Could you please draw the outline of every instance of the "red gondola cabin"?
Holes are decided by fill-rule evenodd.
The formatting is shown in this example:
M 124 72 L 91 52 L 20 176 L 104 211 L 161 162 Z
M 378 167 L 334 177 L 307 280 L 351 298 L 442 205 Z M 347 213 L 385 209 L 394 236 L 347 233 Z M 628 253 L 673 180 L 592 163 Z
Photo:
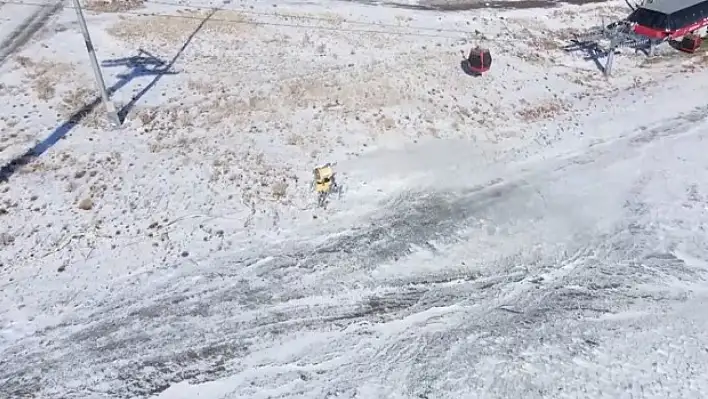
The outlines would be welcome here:
M 680 50 L 687 53 L 693 53 L 700 47 L 702 42 L 702 38 L 698 35 L 693 34 L 689 34 L 684 36 L 678 48 Z
M 467 60 L 469 68 L 473 73 L 480 74 L 486 72 L 490 69 L 492 61 L 492 57 L 490 51 L 487 49 L 481 49 L 477 48 L 472 50 L 471 51 Z
M 708 25 L 708 0 L 647 0 L 640 6 L 626 19 L 635 24 L 634 32 L 643 36 L 659 40 L 668 38 L 677 39 Z

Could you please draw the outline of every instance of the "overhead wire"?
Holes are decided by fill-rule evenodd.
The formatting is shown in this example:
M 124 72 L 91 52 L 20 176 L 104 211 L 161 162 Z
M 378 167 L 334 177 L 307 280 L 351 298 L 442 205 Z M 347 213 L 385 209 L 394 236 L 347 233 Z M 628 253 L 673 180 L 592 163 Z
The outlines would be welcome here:
M 460 40 L 483 41 L 501 41 L 508 42 L 508 38 L 496 38 L 480 37 L 477 31 L 471 31 L 422 27 L 412 27 L 366 21 L 355 21 L 306 15 L 261 12 L 247 9 L 194 5 L 184 5 L 158 0 L 144 0 L 143 3 L 164 6 L 181 9 L 188 9 L 207 10 L 212 12 L 209 19 L 210 22 L 218 22 L 259 26 L 266 26 L 287 27 L 299 29 L 320 30 L 339 32 L 358 32 L 356 33 L 441 38 Z M 217 16 L 219 11 L 234 12 L 250 15 L 256 15 L 265 17 L 286 18 L 292 18 L 328 22 L 336 22 L 369 26 L 375 26 L 414 30 L 433 30 L 440 32 L 456 33 L 458 36 L 395 31 L 346 28 L 339 26 L 326 26 L 308 25 L 279 22 L 274 22 L 247 20 L 232 18 L 221 18 Z M 134 9 L 117 12 L 118 14 L 129 15 L 193 20 L 202 22 L 206 19 L 206 15 L 190 15 L 170 14 Z M 42 7 L 55 4 L 50 2 L 23 1 L 17 0 L 0 0 L 0 5 L 9 4 L 30 7 Z M 515 42 L 533 42 L 533 40 L 525 39 L 515 39 Z M 74 9 L 73 5 L 63 4 L 66 9 Z M 334 67 L 334 71 L 342 67 Z M 504 26 L 509 30 L 505 22 Z
M 245 25 L 285 27 L 298 29 L 317 30 L 352 33 L 374 34 L 400 36 L 413 36 L 434 38 L 463 39 L 465 34 L 471 36 L 479 34 L 475 31 L 457 30 L 423 27 L 411 27 L 362 21 L 340 20 L 310 16 L 304 16 L 270 13 L 262 13 L 254 11 L 231 8 L 184 5 L 158 1 L 147 0 L 145 3 L 184 9 L 197 9 L 215 11 L 227 11 L 278 18 L 296 18 L 332 22 L 336 21 L 345 24 L 372 26 L 418 31 L 429 31 L 455 33 L 457 36 L 414 32 L 368 29 L 347 28 L 339 26 L 326 26 L 306 24 L 299 24 L 284 22 L 275 22 L 237 19 L 233 18 L 223 18 L 216 15 L 210 18 L 209 22 L 220 22 Z M 138 10 L 126 10 L 119 13 L 140 16 L 150 16 L 164 18 L 199 20 L 203 20 L 204 16 L 172 14 Z M 10 0 L 0 0 L 0 4 L 6 4 L 31 7 L 43 7 L 51 4 L 39 2 Z M 63 5 L 68 9 L 74 9 L 73 5 Z
M 258 21 L 218 17 L 218 12 L 223 11 L 278 18 L 294 18 L 317 21 L 346 23 L 373 26 L 394 27 L 398 29 L 421 30 L 421 27 L 410 27 L 394 25 L 387 25 L 374 22 L 342 20 L 308 15 L 304 16 L 278 13 L 270 13 L 234 8 L 200 6 L 196 5 L 183 5 L 156 0 L 146 0 L 142 3 L 158 5 L 181 9 L 195 9 L 216 12 L 209 18 L 209 22 L 218 22 L 248 25 L 286 27 L 304 29 L 333 31 L 340 32 L 355 32 L 369 34 L 383 34 L 405 36 L 417 36 L 454 39 L 459 40 L 465 38 L 461 36 L 450 36 L 410 32 L 399 32 L 380 30 L 345 28 L 332 26 L 332 27 L 312 25 L 296 24 L 281 22 Z M 143 16 L 148 16 L 172 19 L 188 19 L 202 22 L 206 19 L 206 15 L 190 15 L 168 14 L 146 10 L 133 9 L 121 11 L 116 14 Z M 0 0 L 0 5 L 7 4 L 29 7 L 43 7 L 56 4 L 52 2 L 45 2 L 10 0 Z M 312 76 L 312 73 L 298 74 L 279 79 L 265 79 L 262 83 L 272 83 L 300 78 L 304 76 Z M 438 28 L 422 28 L 428 30 L 453 32 L 459 35 L 471 35 L 476 32 L 436 29 Z M 335 66 L 319 72 L 323 74 L 336 73 L 348 66 Z M 72 4 L 63 4 L 65 9 L 75 9 Z
M 356 25 L 373 26 L 377 26 L 385 28 L 410 29 L 414 30 L 469 34 L 474 34 L 477 32 L 455 29 L 418 26 L 406 26 L 394 24 L 368 21 L 360 21 L 343 18 L 331 18 L 318 16 L 278 12 L 270 13 L 257 11 L 247 8 L 238 8 L 212 7 L 200 5 L 185 5 L 157 0 L 146 0 L 142 3 L 159 5 L 171 7 L 210 10 L 216 9 L 226 11 L 233 11 L 248 15 L 264 16 L 269 17 L 291 18 L 318 21 L 333 23 L 335 22 Z
M 492 38 L 480 36 L 477 31 L 431 28 L 433 27 L 414 27 L 366 21 L 356 21 L 307 15 L 262 12 L 239 8 L 193 5 L 184 5 L 158 0 L 144 0 L 143 3 L 169 7 L 183 10 L 187 9 L 206 10 L 215 13 L 210 15 L 209 22 L 218 22 L 244 25 L 286 27 L 298 29 L 315 30 L 322 30 L 334 32 L 351 32 L 367 34 L 395 35 L 400 36 L 414 36 L 432 38 L 441 38 L 457 40 L 469 40 L 475 42 L 508 42 L 509 38 L 502 37 Z M 440 32 L 455 33 L 455 36 L 415 32 L 348 28 L 337 26 L 325 26 L 248 20 L 218 17 L 218 11 L 234 12 L 265 17 L 302 19 L 307 20 L 327 22 L 338 22 L 344 24 L 353 24 L 367 26 L 373 26 L 412 30 L 423 30 Z M 117 12 L 123 15 L 148 16 L 172 19 L 186 19 L 204 22 L 206 15 L 192 15 L 168 14 L 146 10 L 134 9 Z M 0 5 L 9 4 L 30 7 L 42 7 L 55 4 L 50 2 L 23 1 L 17 0 L 0 0 Z M 300 77 L 296 75 L 282 79 L 267 79 L 264 81 L 270 83 Z M 533 43 L 533 39 L 515 39 L 514 42 L 529 42 Z M 329 73 L 339 70 L 341 66 L 328 69 L 325 73 Z M 66 9 L 74 9 L 73 5 L 63 4 Z M 504 27 L 510 33 L 508 26 L 504 22 Z
M 332 18 L 302 14 L 277 12 L 273 13 L 263 12 L 241 7 L 231 8 L 201 5 L 181 4 L 158 0 L 143 0 L 143 4 L 151 4 L 182 9 L 192 9 L 210 11 L 229 11 L 238 13 L 265 17 L 288 18 L 355 25 L 370 26 L 385 28 L 404 29 L 418 31 L 430 31 L 463 35 L 468 35 L 469 39 L 479 40 L 488 42 L 507 41 L 507 37 L 499 37 L 500 33 L 497 34 L 497 38 L 486 37 L 480 30 L 470 30 L 420 26 L 411 26 L 378 22 L 352 20 L 337 16 Z M 367 33 L 376 33 L 407 36 L 416 36 L 458 39 L 465 38 L 461 36 L 430 35 L 401 32 L 381 31 L 329 28 L 307 25 L 297 25 L 261 22 L 254 22 L 254 24 L 281 26 L 288 26 L 328 30 L 338 30 Z M 499 21 L 505 31 L 513 36 L 507 20 L 501 17 Z M 524 39 L 513 37 L 514 42 L 526 42 L 535 43 L 535 39 Z M 170 13 L 163 16 L 170 17 Z

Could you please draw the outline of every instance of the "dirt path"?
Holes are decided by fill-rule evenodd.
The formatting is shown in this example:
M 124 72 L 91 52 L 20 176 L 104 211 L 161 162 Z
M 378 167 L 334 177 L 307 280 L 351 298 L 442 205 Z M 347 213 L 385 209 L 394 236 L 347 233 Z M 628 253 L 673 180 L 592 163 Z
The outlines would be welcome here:
M 45 25 L 49 18 L 61 9 L 63 6 L 61 2 L 52 2 L 37 8 L 35 12 L 31 14 L 21 23 L 5 38 L 0 43 L 0 65 L 12 54 L 29 41 L 34 34 Z

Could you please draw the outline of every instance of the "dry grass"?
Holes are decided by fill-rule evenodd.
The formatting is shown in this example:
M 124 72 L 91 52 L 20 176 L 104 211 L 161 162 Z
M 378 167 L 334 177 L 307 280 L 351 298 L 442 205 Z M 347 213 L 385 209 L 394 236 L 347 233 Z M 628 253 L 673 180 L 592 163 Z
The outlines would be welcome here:
M 322 23 L 334 26 L 339 26 L 346 22 L 345 18 L 336 13 L 329 12 L 307 13 L 294 13 L 290 12 L 288 13 L 279 13 L 278 17 L 286 22 L 295 22 L 301 24 L 313 25 L 322 24 Z
M 197 80 L 191 79 L 187 82 L 187 87 L 191 92 L 202 95 L 207 96 L 214 93 L 217 88 L 215 84 L 201 79 Z
M 130 42 L 148 42 L 179 43 L 187 39 L 199 26 L 204 19 L 209 15 L 210 11 L 204 10 L 197 11 L 189 10 L 183 11 L 179 10 L 176 17 L 154 16 L 134 17 L 124 19 L 107 29 L 108 33 L 120 39 Z M 204 25 L 200 33 L 208 36 L 213 35 L 242 36 L 256 29 L 249 17 L 242 13 L 234 11 L 219 11 L 211 17 L 209 21 Z
M 383 107 L 396 105 L 405 99 L 406 94 L 414 90 L 407 83 L 396 79 L 389 79 L 385 70 L 381 70 L 377 70 L 349 73 L 334 74 L 325 79 L 320 76 L 310 76 L 281 82 L 278 93 L 268 102 L 274 107 L 289 106 L 306 107 L 316 105 L 329 108 L 339 106 L 351 109 L 377 109 Z
M 704 50 L 698 54 L 697 55 L 696 59 L 694 64 L 697 64 L 702 66 L 707 64 L 708 62 L 708 51 Z
M 558 100 L 549 100 L 538 104 L 529 106 L 516 113 L 519 118 L 526 122 L 534 122 L 546 119 L 550 119 L 572 108 L 567 104 Z
M 80 87 L 69 91 L 63 98 L 60 105 L 60 109 L 64 116 L 68 117 L 92 101 L 95 95 L 93 91 L 85 87 Z
M 704 51 L 693 55 L 692 59 L 688 62 L 682 63 L 680 71 L 690 73 L 698 71 L 703 70 L 708 63 L 708 51 L 702 50 Z
M 589 10 L 585 13 L 580 13 L 574 8 L 564 8 L 550 12 L 549 20 L 557 20 L 568 23 L 578 25 L 578 21 L 582 24 L 600 24 L 603 22 L 607 23 L 627 17 L 630 11 L 625 5 L 611 6 L 604 5 L 593 10 Z
M 274 107 L 266 103 L 257 105 L 237 98 L 224 95 L 211 93 L 211 96 L 207 96 L 199 102 L 186 106 L 162 106 L 157 109 L 143 109 L 137 113 L 137 117 L 148 130 L 159 129 L 163 123 L 168 122 L 167 127 L 175 128 L 204 127 L 215 127 L 223 124 L 236 125 L 250 125 L 250 114 L 261 109 L 274 110 Z M 130 120 L 135 118 L 129 115 Z
M 128 115 L 128 120 L 135 120 L 140 122 L 143 128 L 143 133 L 155 133 L 157 141 L 162 141 L 166 132 L 171 131 L 178 128 L 187 133 L 194 127 L 200 127 L 201 115 L 205 115 L 209 116 L 210 111 L 207 105 L 196 105 L 184 107 L 164 105 L 157 107 L 141 107 Z M 165 148 L 171 148 L 168 143 L 167 147 L 161 145 L 156 147 L 156 151 Z M 205 122 L 204 127 L 209 127 Z
M 97 97 L 98 93 L 94 90 L 84 87 L 80 87 L 69 91 L 64 95 L 60 104 L 59 105 L 59 109 L 63 117 L 68 120 L 84 107 L 93 101 Z M 105 111 L 103 104 L 100 104 L 89 112 L 80 116 L 81 120 L 81 124 L 90 127 L 98 127 L 102 125 L 103 118 L 102 116 Z
M 563 42 L 569 41 L 574 38 L 580 33 L 577 29 L 571 28 L 562 28 L 551 32 L 551 37 L 552 37 Z
M 692 54 L 687 54 L 675 49 L 667 49 L 651 57 L 646 57 L 639 63 L 639 67 L 643 68 L 662 69 L 669 71 L 693 72 L 697 70 L 702 70 L 708 60 L 708 50 L 705 45 Z
M 639 64 L 639 67 L 644 68 L 659 68 L 669 66 L 673 66 L 680 63 L 682 60 L 682 54 L 676 51 L 677 54 L 665 54 L 655 55 L 651 57 L 645 56 Z
M 295 146 L 301 146 L 305 144 L 305 140 L 302 135 L 298 134 L 290 134 L 286 140 L 286 144 L 288 145 Z
M 85 0 L 84 3 L 87 10 L 95 12 L 112 13 L 123 12 L 144 7 L 144 0 Z
M 315 107 L 324 109 L 328 112 L 339 112 L 369 110 L 377 110 L 383 107 L 394 105 L 411 98 L 414 88 L 411 83 L 390 78 L 382 70 L 341 74 L 328 74 L 325 79 L 321 74 L 272 82 L 274 91 L 266 93 L 256 91 L 244 98 L 240 95 L 233 95 L 232 88 L 222 80 L 209 81 L 201 79 L 188 80 L 187 87 L 190 92 L 204 98 L 198 102 L 187 107 L 178 107 L 188 109 L 190 125 L 199 126 L 205 125 L 215 126 L 226 122 L 230 124 L 249 124 L 252 114 L 258 112 L 279 115 L 286 109 Z M 396 123 L 382 120 L 376 122 L 381 124 L 389 130 Z M 141 119 L 153 119 L 147 116 L 140 116 Z
M 73 73 L 75 68 L 73 64 L 63 63 L 54 61 L 42 60 L 36 61 L 24 56 L 18 56 L 14 59 L 19 65 L 25 69 L 25 74 L 31 81 L 31 87 L 36 94 L 38 99 L 43 101 L 47 101 L 53 98 L 56 93 L 56 85 L 66 78 L 69 74 Z
M 600 89 L 605 90 L 607 86 L 607 81 L 601 71 L 595 69 L 591 70 L 576 70 L 568 72 L 563 72 L 558 75 L 564 79 L 577 85 L 591 89 Z
M 539 34 L 535 36 L 529 36 L 529 43 L 534 49 L 539 50 L 547 50 L 549 51 L 560 50 L 565 43 L 559 42 L 560 38 L 561 32 L 552 32 L 547 35 Z M 572 36 L 567 38 L 569 39 L 573 37 Z
M 278 159 L 269 160 L 268 153 L 253 149 L 252 143 L 234 146 L 232 133 L 214 129 L 209 125 L 202 126 L 207 130 L 194 130 L 179 128 L 187 121 L 183 116 L 193 120 L 200 111 L 193 108 L 187 109 L 159 107 L 141 109 L 138 115 L 144 123 L 144 130 L 150 134 L 149 146 L 150 152 L 167 154 L 175 164 L 185 164 L 194 160 L 210 160 L 209 172 L 205 177 L 210 184 L 224 184 L 237 188 L 241 191 L 243 204 L 253 209 L 260 208 L 267 203 L 289 203 L 297 193 L 291 189 L 297 185 L 297 179 L 290 167 Z M 293 137 L 292 142 L 296 145 L 300 140 Z
M 556 53 L 560 51 L 565 43 L 560 37 L 566 33 L 547 30 L 540 28 L 531 30 L 529 27 L 520 25 L 517 32 L 514 32 L 510 40 L 500 42 L 499 45 L 505 52 L 531 64 L 538 65 L 545 65 Z

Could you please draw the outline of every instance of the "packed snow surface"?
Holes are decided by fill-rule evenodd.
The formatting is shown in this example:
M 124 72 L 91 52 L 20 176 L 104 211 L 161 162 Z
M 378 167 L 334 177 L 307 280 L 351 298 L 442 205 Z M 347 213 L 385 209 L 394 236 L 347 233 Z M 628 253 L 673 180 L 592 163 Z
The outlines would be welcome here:
M 612 78 L 605 79 L 590 59 L 561 50 L 574 35 L 628 11 L 623 1 L 547 8 L 430 10 L 426 1 L 376 5 L 351 2 L 109 3 L 88 0 L 86 16 L 106 82 L 125 122 L 120 130 L 109 129 L 102 106 L 96 104 L 93 76 L 73 10 L 50 1 L 47 6 L 0 5 L 3 60 L 0 69 L 0 398 L 525 398 L 704 398 L 708 396 L 708 116 L 706 54 L 684 55 L 662 48 L 652 60 L 625 48 L 617 57 Z M 331 161 L 344 191 L 323 209 L 316 209 L 311 170 Z M 462 54 L 480 44 L 494 53 L 493 69 L 481 78 L 468 77 L 460 67 Z

